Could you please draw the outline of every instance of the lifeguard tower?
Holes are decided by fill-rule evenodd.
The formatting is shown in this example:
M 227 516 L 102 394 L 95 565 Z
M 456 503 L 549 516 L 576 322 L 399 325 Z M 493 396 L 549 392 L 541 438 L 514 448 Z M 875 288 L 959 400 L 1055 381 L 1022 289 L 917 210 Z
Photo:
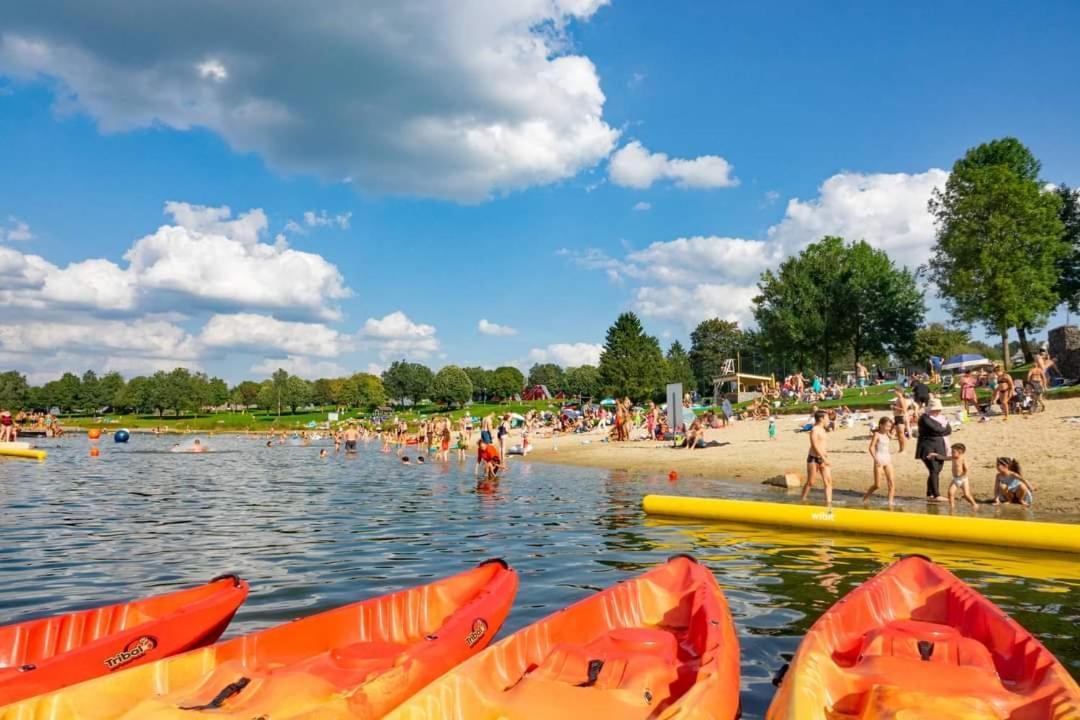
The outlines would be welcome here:
M 762 395 L 762 386 L 771 386 L 775 381 L 774 377 L 742 373 L 737 370 L 736 363 L 736 358 L 730 358 L 725 360 L 721 370 L 721 375 L 713 379 L 714 397 L 714 403 L 719 404 L 724 398 L 733 403 L 738 403 L 752 400 Z

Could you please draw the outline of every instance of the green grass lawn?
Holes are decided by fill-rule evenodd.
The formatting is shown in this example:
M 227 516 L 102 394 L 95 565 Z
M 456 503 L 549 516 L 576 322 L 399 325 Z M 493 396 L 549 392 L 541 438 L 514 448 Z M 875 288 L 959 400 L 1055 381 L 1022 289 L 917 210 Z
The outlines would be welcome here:
M 144 428 L 167 427 L 171 431 L 255 431 L 303 429 L 309 422 L 322 423 L 327 420 L 327 413 L 334 408 L 326 408 L 318 411 L 278 415 L 261 411 L 212 413 L 203 415 L 178 415 L 167 414 L 163 416 L 135 414 L 107 415 L 102 417 L 84 416 L 62 416 L 61 423 L 66 427 Z M 446 410 L 434 404 L 422 404 L 413 408 L 397 409 L 389 414 L 402 418 L 411 423 L 437 415 L 449 415 L 456 420 L 467 411 L 476 418 L 489 414 L 517 413 L 524 414 L 532 409 L 553 410 L 561 408 L 561 401 L 546 400 L 500 404 L 473 404 L 466 409 Z M 368 419 L 373 413 L 349 411 L 338 416 L 342 420 L 355 418 Z

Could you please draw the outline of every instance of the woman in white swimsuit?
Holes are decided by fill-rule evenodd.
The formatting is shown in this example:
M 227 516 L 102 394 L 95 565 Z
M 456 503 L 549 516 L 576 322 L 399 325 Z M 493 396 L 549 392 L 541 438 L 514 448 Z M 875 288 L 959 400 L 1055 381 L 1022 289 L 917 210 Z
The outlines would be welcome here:
M 895 478 L 890 446 L 890 436 L 894 425 L 893 420 L 887 417 L 882 417 L 879 421 L 878 426 L 871 434 L 868 451 L 873 460 L 873 483 L 863 496 L 863 501 L 868 502 L 872 494 L 880 488 L 882 476 L 886 480 L 889 507 L 894 504 L 895 488 Z

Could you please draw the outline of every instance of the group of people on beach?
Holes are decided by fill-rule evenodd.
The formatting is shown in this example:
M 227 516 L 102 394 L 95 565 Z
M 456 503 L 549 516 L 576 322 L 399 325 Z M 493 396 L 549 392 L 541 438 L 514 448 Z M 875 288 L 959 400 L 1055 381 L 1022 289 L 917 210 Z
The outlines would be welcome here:
M 966 445 L 948 442 L 953 429 L 950 419 L 944 415 L 941 399 L 933 395 L 922 378 L 913 378 L 911 399 L 907 397 L 902 387 L 897 386 L 892 407 L 893 417 L 881 417 L 872 429 L 867 451 L 872 460 L 872 483 L 863 496 L 864 503 L 885 484 L 889 507 L 895 503 L 895 474 L 891 444 L 894 437 L 903 453 L 912 425 L 916 427 L 915 458 L 923 462 L 927 470 L 926 499 L 931 502 L 947 502 L 954 509 L 958 497 L 968 501 L 974 509 L 978 507 L 971 488 L 970 467 Z M 806 500 L 817 479 L 822 481 L 828 507 L 832 505 L 832 481 L 828 450 L 829 414 L 818 409 L 813 416 L 813 424 L 809 431 L 809 449 L 806 461 L 806 477 L 800 498 Z M 1015 503 L 1030 507 L 1034 500 L 1034 485 L 1023 477 L 1019 460 L 1003 456 L 996 459 L 993 504 Z M 940 477 L 946 463 L 951 463 L 951 479 L 946 495 L 941 494 Z
M 36 434 L 42 433 L 50 437 L 60 437 L 65 433 L 55 415 L 50 412 L 29 412 L 20 410 L 14 416 L 10 410 L 2 409 L 0 413 L 0 442 L 16 442 L 20 432 L 32 431 Z

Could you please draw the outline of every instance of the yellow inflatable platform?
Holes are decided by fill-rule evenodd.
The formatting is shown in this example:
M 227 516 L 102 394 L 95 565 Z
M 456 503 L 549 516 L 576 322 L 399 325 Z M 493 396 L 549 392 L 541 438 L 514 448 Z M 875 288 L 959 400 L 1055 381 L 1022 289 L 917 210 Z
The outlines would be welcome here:
M 820 506 L 677 496 L 647 495 L 642 501 L 646 514 L 810 529 L 828 532 L 844 532 L 896 536 L 1073 553 L 1080 553 L 1080 525 L 1040 522 L 848 508 L 834 508 L 830 511 Z
M 47 456 L 47 452 L 43 450 L 31 448 L 29 443 L 16 441 L 18 442 L 4 442 L 0 443 L 0 457 L 9 457 L 29 459 L 44 460 Z

